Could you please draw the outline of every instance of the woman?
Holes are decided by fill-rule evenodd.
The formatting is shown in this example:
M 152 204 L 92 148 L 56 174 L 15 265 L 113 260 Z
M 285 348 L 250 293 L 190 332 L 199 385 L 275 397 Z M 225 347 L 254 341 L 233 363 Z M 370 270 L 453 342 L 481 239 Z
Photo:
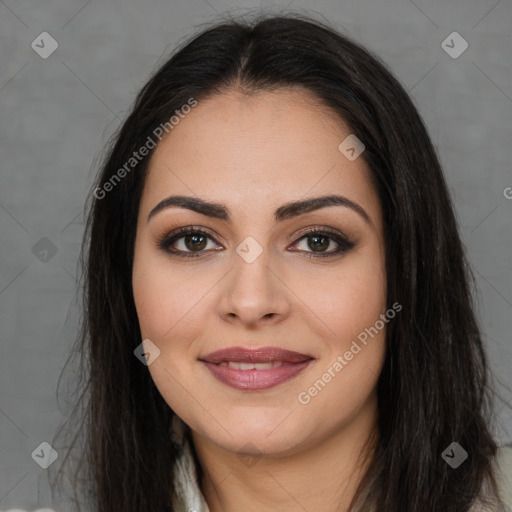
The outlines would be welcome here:
M 487 361 L 471 300 L 470 277 L 450 199 L 437 156 L 419 114 L 402 87 L 373 55 L 327 26 L 300 16 L 261 18 L 255 22 L 231 21 L 211 27 L 182 46 L 155 74 L 137 96 L 133 110 L 117 134 L 93 190 L 84 247 L 88 247 L 85 287 L 86 315 L 78 347 L 82 362 L 88 362 L 88 379 L 74 416 L 84 410 L 86 441 L 73 489 L 85 487 L 94 510 L 153 511 L 429 511 L 502 510 L 495 466 L 498 448 L 491 434 Z M 88 470 L 85 483 L 78 484 L 79 471 Z

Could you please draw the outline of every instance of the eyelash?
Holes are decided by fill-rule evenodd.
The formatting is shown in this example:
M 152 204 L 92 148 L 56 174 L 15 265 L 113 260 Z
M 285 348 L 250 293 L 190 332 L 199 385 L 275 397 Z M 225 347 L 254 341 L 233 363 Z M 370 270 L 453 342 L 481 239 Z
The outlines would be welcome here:
M 178 240 L 188 235 L 200 234 L 218 243 L 212 235 L 206 231 L 200 228 L 190 227 L 181 227 L 172 232 L 164 234 L 158 241 L 158 247 L 165 252 L 174 256 L 187 258 L 194 257 L 198 257 L 206 251 L 188 251 L 174 250 L 168 249 L 172 244 Z M 304 233 L 295 241 L 293 245 L 305 238 L 316 236 L 324 236 L 329 238 L 339 245 L 338 249 L 330 252 L 318 253 L 307 251 L 297 251 L 309 255 L 306 257 L 315 258 L 324 258 L 336 256 L 351 250 L 356 245 L 352 241 L 336 232 L 316 228 L 312 228 Z

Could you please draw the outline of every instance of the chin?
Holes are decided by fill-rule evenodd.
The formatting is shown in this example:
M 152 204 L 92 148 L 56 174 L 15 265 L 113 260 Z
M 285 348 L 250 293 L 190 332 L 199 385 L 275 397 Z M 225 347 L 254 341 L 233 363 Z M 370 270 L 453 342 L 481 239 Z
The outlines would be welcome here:
M 246 453 L 254 455 L 261 454 L 278 456 L 283 454 L 292 453 L 311 439 L 311 433 L 305 427 L 304 423 L 299 422 L 290 412 L 283 409 L 279 414 L 272 414 L 271 417 L 254 414 L 247 415 L 247 411 L 238 415 L 230 415 L 230 421 L 222 424 L 225 429 L 219 427 L 212 432 L 210 424 L 206 428 L 205 435 L 212 441 L 225 449 L 242 454 Z

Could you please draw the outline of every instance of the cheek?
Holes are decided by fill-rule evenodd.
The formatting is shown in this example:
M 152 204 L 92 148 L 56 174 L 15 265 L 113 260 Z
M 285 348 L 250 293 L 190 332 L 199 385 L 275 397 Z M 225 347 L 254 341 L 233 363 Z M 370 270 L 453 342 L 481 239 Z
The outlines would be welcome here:
M 142 249 L 135 257 L 132 280 L 133 294 L 140 326 L 143 338 L 150 338 L 161 344 L 179 334 L 184 332 L 188 333 L 185 339 L 193 337 L 193 332 L 200 323 L 197 316 L 200 310 L 200 302 L 211 287 L 205 279 L 201 280 L 194 279 L 194 274 L 186 269 L 171 268 L 165 256 L 152 254 Z
M 303 286 L 297 291 L 315 314 L 309 315 L 310 329 L 318 334 L 317 340 L 322 342 L 321 357 L 311 379 L 303 383 L 301 388 L 297 390 L 299 403 L 304 407 L 305 421 L 311 421 L 325 409 L 333 408 L 338 411 L 338 420 L 345 420 L 364 403 L 376 385 L 384 361 L 385 353 L 386 324 L 392 321 L 382 322 L 381 315 L 386 313 L 386 279 L 383 259 L 379 259 L 378 251 L 362 251 L 343 261 L 339 271 L 326 273 L 324 277 L 320 276 L 314 283 L 310 280 L 303 281 Z
M 375 253 L 368 252 L 363 258 L 360 254 L 347 261 L 340 272 L 331 275 L 323 284 L 322 294 L 318 289 L 314 294 L 310 291 L 310 300 L 315 303 L 315 313 L 322 322 L 317 320 L 317 326 L 324 334 L 323 339 L 325 346 L 324 356 L 315 370 L 313 377 L 300 391 L 299 401 L 304 407 L 305 421 L 312 421 L 316 414 L 330 408 L 337 411 L 338 420 L 345 421 L 361 407 L 377 384 L 378 377 L 384 361 L 385 349 L 386 325 L 393 320 L 386 316 L 386 282 L 384 264 Z M 381 320 L 381 315 L 388 319 L 386 323 Z
M 351 341 L 366 328 L 370 327 L 379 319 L 379 315 L 385 312 L 386 304 L 386 285 L 385 270 L 382 262 L 374 252 L 363 251 L 358 254 L 353 254 L 341 264 L 336 272 L 331 270 L 324 273 L 317 272 L 313 279 L 303 278 L 297 280 L 298 286 L 293 290 L 309 307 L 314 314 L 309 316 L 316 324 L 315 331 L 334 349 L 341 350 L 346 344 L 350 345 Z
M 192 279 L 190 273 L 176 271 L 175 266 L 172 272 L 165 257 L 153 253 L 141 247 L 135 254 L 132 278 L 133 295 L 140 327 L 142 339 L 150 339 L 160 350 L 159 356 L 147 367 L 154 383 L 169 406 L 182 417 L 190 421 L 190 394 L 186 389 L 192 389 L 190 368 L 182 364 L 199 333 L 201 323 L 197 316 L 201 297 L 209 287 L 205 286 L 203 291 L 197 288 L 198 283 Z

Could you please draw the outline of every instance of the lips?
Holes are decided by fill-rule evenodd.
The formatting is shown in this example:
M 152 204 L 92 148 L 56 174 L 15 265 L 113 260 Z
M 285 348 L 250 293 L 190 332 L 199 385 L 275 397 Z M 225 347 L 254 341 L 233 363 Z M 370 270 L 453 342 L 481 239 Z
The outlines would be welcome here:
M 218 350 L 200 358 L 200 360 L 217 364 L 223 362 L 263 363 L 269 363 L 275 361 L 280 361 L 284 363 L 296 363 L 305 361 L 312 358 L 311 356 L 288 350 L 277 348 L 279 347 L 268 347 L 249 349 L 241 347 L 229 347 L 229 348 Z
M 229 347 L 206 355 L 199 358 L 217 379 L 233 388 L 245 390 L 261 390 L 270 388 L 290 379 L 306 368 L 315 359 L 308 355 L 275 347 L 268 347 L 248 349 L 241 347 Z

